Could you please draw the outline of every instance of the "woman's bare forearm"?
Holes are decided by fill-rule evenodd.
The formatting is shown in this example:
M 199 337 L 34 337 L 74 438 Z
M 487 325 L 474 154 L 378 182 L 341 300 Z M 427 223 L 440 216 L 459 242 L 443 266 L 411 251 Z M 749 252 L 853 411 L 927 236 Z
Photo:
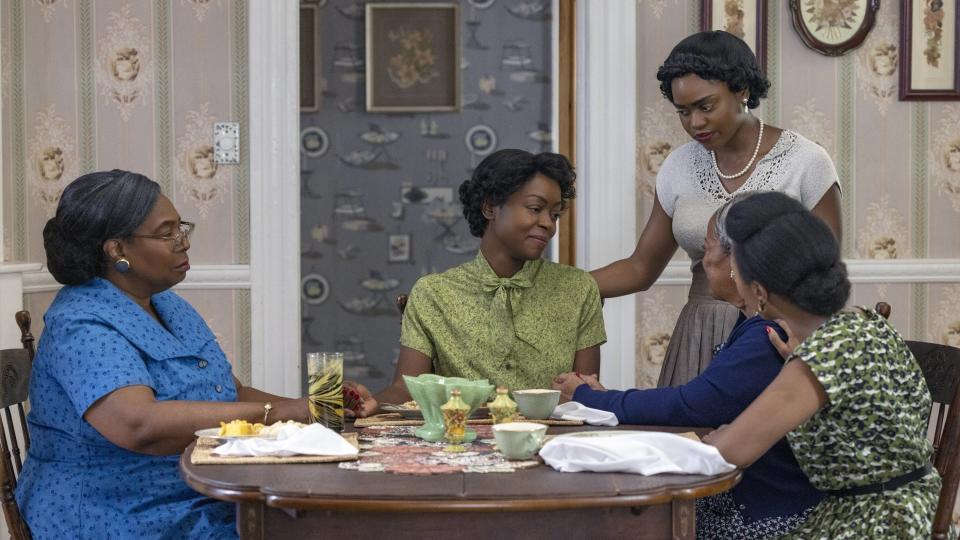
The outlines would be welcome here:
M 264 402 L 257 401 L 239 402 L 193 401 L 173 400 L 157 401 L 151 389 L 144 386 L 132 386 L 119 389 L 103 397 L 88 409 L 84 417 L 100 434 L 116 445 L 131 451 L 153 455 L 167 455 L 179 453 L 194 439 L 197 430 L 219 426 L 220 422 L 227 422 L 237 419 L 255 423 L 264 421 Z M 306 398 L 298 399 L 284 399 L 274 402 L 267 421 L 271 423 L 278 420 L 294 420 L 305 423 L 309 421 Z

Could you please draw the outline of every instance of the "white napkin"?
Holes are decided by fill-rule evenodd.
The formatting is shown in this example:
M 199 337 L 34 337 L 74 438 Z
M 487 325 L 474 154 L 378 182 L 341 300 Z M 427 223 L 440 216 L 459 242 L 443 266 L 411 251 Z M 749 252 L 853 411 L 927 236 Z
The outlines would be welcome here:
M 587 407 L 579 402 L 569 401 L 556 407 L 551 418 L 566 420 L 581 420 L 588 424 L 604 426 L 617 426 L 619 423 L 614 413 Z
M 663 473 L 680 473 L 712 475 L 730 471 L 736 468 L 725 461 L 715 447 L 674 434 L 659 432 L 628 432 L 616 435 L 604 431 L 604 435 L 593 437 L 557 436 L 546 443 L 539 453 L 547 464 L 562 472 L 592 471 L 597 472 L 625 472 L 652 475 Z
M 214 449 L 214 453 L 221 456 L 275 456 L 314 455 L 335 456 L 356 455 L 358 450 L 337 433 L 320 424 L 312 424 L 302 427 L 293 425 L 287 425 L 282 427 L 276 439 L 251 438 L 247 439 L 233 439 Z

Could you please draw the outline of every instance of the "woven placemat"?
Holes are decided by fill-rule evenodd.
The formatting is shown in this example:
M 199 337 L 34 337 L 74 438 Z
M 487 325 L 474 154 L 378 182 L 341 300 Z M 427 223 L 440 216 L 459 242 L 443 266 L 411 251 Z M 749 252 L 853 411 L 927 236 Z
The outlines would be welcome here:
M 191 455 L 191 464 L 284 464 L 307 463 L 323 463 L 353 461 L 358 459 L 358 455 L 348 456 L 325 456 L 299 455 L 283 457 L 271 456 L 246 457 L 234 456 L 218 456 L 213 454 L 213 450 L 222 443 L 218 440 L 213 438 L 199 437 Z M 341 433 L 343 438 L 355 447 L 359 448 L 358 436 L 356 432 Z
M 354 427 L 359 428 L 378 426 L 418 426 L 424 424 L 423 420 L 411 419 L 404 419 L 399 413 L 385 413 L 363 418 L 359 418 L 354 421 Z M 552 419 L 542 420 L 528 420 L 520 418 L 521 420 L 529 422 L 538 423 L 550 426 L 579 426 L 585 423 L 579 420 L 556 420 Z M 493 425 L 493 420 L 489 418 L 484 419 L 472 419 L 467 421 L 468 425 Z

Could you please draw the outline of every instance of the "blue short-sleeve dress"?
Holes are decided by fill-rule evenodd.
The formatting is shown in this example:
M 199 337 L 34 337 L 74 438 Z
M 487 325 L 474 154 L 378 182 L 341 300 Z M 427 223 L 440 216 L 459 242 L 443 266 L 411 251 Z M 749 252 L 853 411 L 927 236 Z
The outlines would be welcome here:
M 188 487 L 178 474 L 178 455 L 154 456 L 128 451 L 109 442 L 82 417 L 91 405 L 118 388 L 134 385 L 149 386 L 160 400 L 235 401 L 237 396 L 229 362 L 205 322 L 189 304 L 171 290 L 152 296 L 152 304 L 163 322 L 163 326 L 108 281 L 96 278 L 82 285 L 62 288 L 45 316 L 45 328 L 39 342 L 29 387 L 31 408 L 28 419 L 31 443 L 15 497 L 35 539 L 88 539 L 236 538 L 234 505 L 206 498 Z

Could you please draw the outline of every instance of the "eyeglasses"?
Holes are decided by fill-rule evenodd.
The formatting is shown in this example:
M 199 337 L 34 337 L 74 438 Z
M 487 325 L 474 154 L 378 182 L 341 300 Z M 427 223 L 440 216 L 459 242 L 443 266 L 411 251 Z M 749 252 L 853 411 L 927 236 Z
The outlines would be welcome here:
M 196 226 L 195 223 L 186 221 L 181 221 L 178 229 L 176 233 L 172 235 L 156 235 L 134 234 L 130 234 L 131 237 L 154 239 L 159 239 L 167 241 L 173 241 L 173 246 L 176 247 L 182 246 L 183 239 L 189 239 L 193 232 Z

